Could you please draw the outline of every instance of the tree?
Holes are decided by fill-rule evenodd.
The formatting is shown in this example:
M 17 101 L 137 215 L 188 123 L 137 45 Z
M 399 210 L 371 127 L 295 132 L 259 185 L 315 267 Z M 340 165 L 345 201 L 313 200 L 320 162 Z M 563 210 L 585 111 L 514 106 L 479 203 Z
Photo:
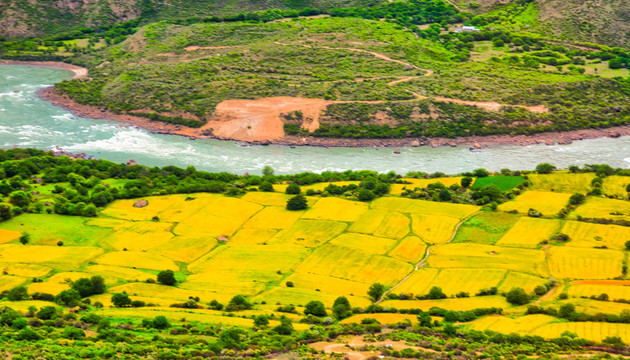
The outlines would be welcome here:
M 105 289 L 106 289 L 104 278 L 100 276 L 93 276 L 91 279 L 93 287 L 92 292 L 94 295 L 101 294 L 105 293 Z
M 63 332 L 62 333 L 62 337 L 67 339 L 76 340 L 85 338 L 86 334 L 85 334 L 84 330 L 71 326 L 66 326 Z
M 545 294 L 548 290 L 546 286 L 542 285 L 539 285 L 535 287 L 534 292 L 537 296 L 541 296 Z
M 444 299 L 448 297 L 445 295 L 440 287 L 435 287 L 435 286 L 431 288 L 427 296 L 430 299 Z
M 324 304 L 320 301 L 310 301 L 310 302 L 306 304 L 304 312 L 305 315 L 311 315 L 319 317 L 327 316 L 326 308 L 325 308 Z
M 357 198 L 358 200 L 366 202 L 373 200 L 376 196 L 373 191 L 365 188 L 363 188 L 358 191 Z
M 291 335 L 294 329 L 292 323 L 290 319 L 283 315 L 280 319 L 281 324 L 277 326 L 273 329 L 273 331 L 280 335 Z
M 573 304 L 569 303 L 567 304 L 563 304 L 560 308 L 558 312 L 558 316 L 561 318 L 569 319 L 575 312 L 575 307 Z
M 446 189 L 442 189 L 439 194 L 439 197 L 441 201 L 450 201 L 452 198 L 451 194 L 449 190 L 445 188 Z
M 473 181 L 472 177 L 463 177 L 460 182 L 461 186 L 465 188 L 469 187 L 472 183 Z
M 267 316 L 263 315 L 259 315 L 254 318 L 254 325 L 257 327 L 266 327 L 269 323 Z
M 514 305 L 524 305 L 528 303 L 529 301 L 529 297 L 525 291 L 521 288 L 512 288 L 506 295 L 506 300 L 510 303 Z
M 81 296 L 79 292 L 73 289 L 68 289 L 70 290 L 65 290 L 61 292 L 56 296 L 55 297 L 55 302 L 59 304 L 71 307 L 77 305 L 81 299 Z
M 230 301 L 227 306 L 225 310 L 229 311 L 249 310 L 253 307 L 251 303 L 242 295 L 235 295 Z
M 341 296 L 336 299 L 333 305 L 332 311 L 336 318 L 339 320 L 352 316 L 352 309 L 350 304 L 348 300 L 345 296 Z
M 625 242 L 625 246 L 626 250 L 630 250 L 630 240 L 629 240 Z
M 22 286 L 18 286 L 13 288 L 7 293 L 7 299 L 10 301 L 19 301 L 28 299 L 28 293 L 26 287 Z
M 30 234 L 29 234 L 25 232 L 20 236 L 19 241 L 20 243 L 24 245 L 28 244 L 30 241 Z
M 479 178 L 484 177 L 488 177 L 490 174 L 486 169 L 480 168 L 475 170 L 474 169 L 473 174 L 474 176 Z
M 131 300 L 127 294 L 123 293 L 112 294 L 111 300 L 112 304 L 116 307 L 125 307 L 130 306 L 132 301 Z
M 161 284 L 169 286 L 173 286 L 177 283 L 174 272 L 171 270 L 163 270 L 165 271 L 160 271 L 157 276 L 157 279 Z
M 576 206 L 577 205 L 583 204 L 585 200 L 585 195 L 578 193 L 576 193 L 571 196 L 569 200 L 569 204 L 572 205 Z
M 262 171 L 263 176 L 267 177 L 274 176 L 274 172 L 275 173 L 272 167 L 270 166 L 265 166 Z
M 80 296 L 83 298 L 90 296 L 93 294 L 93 284 L 91 280 L 87 278 L 80 278 L 72 283 L 72 289 L 73 289 L 79 292 Z
M 307 198 L 302 195 L 296 195 L 288 200 L 287 202 L 286 209 L 289 210 L 303 210 L 307 208 L 308 206 Z
M 385 285 L 384 285 L 380 283 L 373 283 L 368 290 L 367 294 L 374 300 L 372 301 L 378 301 L 382 296 L 385 293 L 386 289 Z
M 5 220 L 7 220 L 11 218 L 12 216 L 12 207 L 7 204 L 0 204 L 0 219 Z
M 540 174 L 548 174 L 554 171 L 556 168 L 555 166 L 548 163 L 541 163 L 536 166 L 536 171 Z
M 273 192 L 274 190 L 274 189 L 273 185 L 269 182 L 265 181 L 266 182 L 262 182 L 259 186 L 259 190 L 265 192 Z
M 171 327 L 170 323 L 166 317 L 162 315 L 159 315 L 154 318 L 152 322 L 152 326 L 156 329 L 166 329 Z
M 26 207 L 30 204 L 31 198 L 30 194 L 24 191 L 19 190 L 11 193 L 10 192 L 9 198 L 9 202 L 13 205 L 19 207 Z
M 299 185 L 295 184 L 292 184 L 288 185 L 285 191 L 286 194 L 295 195 L 297 195 L 301 193 L 301 189 Z
M 48 320 L 52 319 L 57 316 L 57 308 L 54 306 L 45 306 L 40 309 L 37 313 L 36 317 L 42 320 Z

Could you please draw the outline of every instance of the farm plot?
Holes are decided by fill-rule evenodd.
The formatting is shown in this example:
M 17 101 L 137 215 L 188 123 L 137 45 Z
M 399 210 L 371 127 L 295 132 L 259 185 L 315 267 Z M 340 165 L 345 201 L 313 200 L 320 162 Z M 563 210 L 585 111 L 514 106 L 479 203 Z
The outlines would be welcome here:
M 37 292 L 42 293 L 52 294 L 54 295 L 58 294 L 63 291 L 70 289 L 69 284 L 56 282 L 52 282 L 46 281 L 47 282 L 35 283 L 31 283 L 27 288 L 29 294 Z
M 431 268 L 421 268 L 418 270 L 413 272 L 409 278 L 403 282 L 396 288 L 395 292 L 402 294 L 423 295 L 427 294 L 429 292 L 430 286 L 438 275 L 439 273 L 439 269 Z
M 121 226 L 116 226 L 115 231 L 107 241 L 110 246 L 117 250 L 125 250 L 144 251 L 168 243 L 174 236 L 171 231 L 174 225 L 170 223 L 166 223 L 149 221 L 141 221 L 137 222 L 129 222 Z
M 272 239 L 270 243 L 282 243 L 291 242 L 309 247 L 317 247 L 329 241 L 342 233 L 347 229 L 348 225 L 344 223 L 340 222 L 324 220 L 303 220 L 299 220 L 289 228 L 280 232 Z
M 408 236 L 401 241 L 394 249 L 390 251 L 389 256 L 408 262 L 414 263 L 414 264 L 421 260 L 424 256 L 426 251 L 427 245 L 419 237 L 415 236 Z
M 609 195 L 613 195 L 622 198 L 626 197 L 629 193 L 625 190 L 630 183 L 630 177 L 624 176 L 613 175 L 605 178 L 604 177 L 602 189 L 604 194 Z
M 379 323 L 384 324 L 396 324 L 403 321 L 417 322 L 417 315 L 401 314 L 380 313 L 378 314 L 361 314 L 352 316 L 341 321 L 342 324 L 357 323 L 361 323 L 362 320 L 367 318 L 376 319 Z
M 197 236 L 212 236 L 231 235 L 237 231 L 242 225 L 245 222 L 258 212 L 264 208 L 260 205 L 248 202 L 240 199 L 228 197 L 221 197 L 210 202 L 198 211 L 180 221 L 173 231 L 178 235 Z
M 427 282 L 420 280 L 421 277 L 429 277 L 427 273 L 422 276 L 415 277 L 412 284 L 405 286 L 406 282 L 402 284 L 400 288 L 415 295 L 426 295 L 431 287 L 440 287 L 447 296 L 453 296 L 461 292 L 467 293 L 471 296 L 475 295 L 481 290 L 497 286 L 506 277 L 506 270 L 490 269 L 472 269 L 468 268 L 464 269 L 457 268 L 455 269 L 441 269 L 431 281 Z M 411 280 L 416 274 L 430 269 L 420 270 L 413 274 L 407 281 Z
M 187 267 L 192 273 L 207 273 L 220 272 L 223 276 L 227 276 L 226 281 L 232 280 L 237 281 L 277 281 L 280 276 L 277 272 L 284 273 L 289 272 L 308 255 L 309 251 L 306 247 L 290 244 L 278 244 L 274 245 L 237 245 L 221 246 L 192 263 Z
M 557 172 L 559 173 L 545 174 L 532 174 L 528 175 L 529 180 L 531 183 L 529 189 L 533 190 L 566 193 L 572 194 L 577 193 L 587 194 L 591 189 L 591 181 L 597 176 L 593 173 L 582 173 L 578 174 Z
M 151 279 L 155 280 L 155 275 L 129 268 L 119 266 L 103 265 L 90 265 L 84 271 L 96 275 L 101 275 L 106 279 L 110 277 L 118 278 L 129 281 L 146 281 L 147 279 Z
M 269 274 L 265 277 L 252 275 L 247 269 L 242 270 L 216 269 L 217 270 L 207 272 L 189 275 L 184 283 L 179 284 L 181 288 L 193 290 L 210 291 L 214 293 L 221 294 L 221 298 L 229 298 L 235 295 L 253 296 L 265 290 L 266 288 L 266 281 L 279 280 L 282 276 L 275 274 Z
M 427 263 L 433 267 L 442 268 L 483 268 L 502 269 L 522 272 L 540 276 L 547 276 L 545 260 L 545 254 L 543 251 L 517 248 L 512 248 L 466 243 L 460 243 L 456 244 L 446 244 L 433 246 Z
M 576 311 L 581 312 L 585 312 L 592 315 L 603 313 L 608 314 L 620 314 L 625 310 L 630 312 L 630 304 L 620 303 L 609 301 L 602 301 L 587 299 L 571 299 L 565 301 L 574 304 Z
M 114 202 L 109 205 L 101 212 L 105 216 L 127 220 L 140 221 L 146 221 L 150 220 L 155 216 L 168 209 L 177 209 L 181 211 L 182 208 L 192 205 L 193 201 L 186 201 L 186 196 L 182 195 L 171 195 L 167 196 L 157 196 L 143 198 L 147 201 L 148 205 L 144 207 L 134 207 L 134 203 L 139 199 L 119 200 Z
M 540 277 L 535 276 L 519 272 L 510 271 L 505 278 L 501 283 L 499 287 L 499 292 L 507 292 L 514 288 L 519 287 L 524 289 L 527 293 L 531 293 L 536 286 L 543 285 L 549 281 Z
M 381 305 L 385 307 L 391 307 L 399 309 L 421 309 L 426 311 L 434 307 L 442 308 L 447 310 L 464 311 L 472 310 L 478 308 L 487 308 L 491 307 L 504 308 L 504 309 L 513 306 L 507 302 L 503 296 L 484 296 L 482 297 L 458 298 L 453 298 L 438 300 L 390 300 L 382 302 Z
M 390 188 L 390 193 L 394 195 L 398 195 L 402 194 L 405 189 L 413 190 L 416 188 L 426 188 L 429 184 L 436 183 L 440 183 L 448 187 L 454 184 L 460 185 L 462 177 L 445 177 L 441 178 L 426 179 L 404 178 L 400 179 L 409 184 L 392 184 Z
M 603 218 L 617 220 L 630 220 L 630 202 L 621 200 L 610 199 L 595 197 L 588 197 L 585 203 L 579 207 L 569 215 L 569 218 L 574 219 L 580 216 L 586 218 Z
M 19 244 L 4 244 L 0 246 L 0 263 L 16 263 L 41 264 L 62 270 L 71 270 L 78 269 L 80 265 L 94 258 L 103 253 L 103 250 L 99 248 L 89 247 L 65 246 L 61 247 L 57 246 L 50 246 L 30 245 L 26 246 Z
M 359 185 L 361 181 L 337 181 L 333 182 L 325 182 L 302 186 L 302 192 L 305 192 L 304 193 L 309 190 L 320 191 L 324 191 L 324 189 L 328 186 L 332 184 L 341 187 L 351 185 Z
M 278 232 L 278 230 L 272 229 L 245 228 L 244 228 L 242 228 L 235 234 L 229 239 L 230 244 L 241 245 L 263 245 L 269 242 Z
M 20 238 L 22 234 L 19 232 L 0 229 L 0 244 L 2 244 L 10 242 L 16 240 Z
M 7 275 L 12 275 L 30 278 L 35 278 L 42 277 L 50 273 L 53 269 L 47 266 L 34 264 L 23 264 L 0 263 L 0 273 Z
M 281 193 L 261 192 L 248 192 L 242 197 L 242 201 L 243 200 L 265 206 L 279 206 L 281 207 L 286 206 L 287 201 L 293 196 Z M 311 197 L 307 197 L 309 206 L 312 206 L 317 200 L 317 198 Z M 276 187 L 276 185 L 273 186 Z
M 460 219 L 448 216 L 435 215 L 411 214 L 413 232 L 429 244 L 439 244 L 448 242 L 454 234 L 456 226 L 460 221 Z
M 302 218 L 306 219 L 331 220 L 345 222 L 354 222 L 368 209 L 368 205 L 365 203 L 340 199 L 332 197 L 322 198 L 306 211 Z
M 180 269 L 172 260 L 166 257 L 152 253 L 135 251 L 115 251 L 103 255 L 94 260 L 98 264 L 125 267 L 133 267 L 143 269 L 160 270 L 171 270 L 176 271 Z
M 487 316 L 476 320 L 470 323 L 470 328 L 474 330 L 481 331 L 490 330 L 506 334 L 513 333 L 517 333 L 523 335 L 529 334 L 533 331 L 556 320 L 554 317 L 540 314 L 530 315 L 520 317 L 516 319 L 498 315 L 494 316 Z
M 364 296 L 367 292 L 370 285 L 369 283 L 363 283 L 324 275 L 301 273 L 294 273 L 284 280 L 283 287 L 287 282 L 291 282 L 296 289 L 306 289 L 319 292 L 319 291 L 330 294 L 352 296 Z
M 63 273 L 58 273 L 50 277 L 46 282 L 57 283 L 66 283 L 68 284 L 81 278 L 89 278 L 96 275 L 95 274 L 86 272 L 61 272 Z M 117 278 L 110 276 L 103 276 L 104 280 L 107 286 L 116 284 L 119 280 Z
M 559 337 L 566 331 L 572 332 L 576 334 L 581 338 L 600 342 L 607 337 L 619 336 L 624 342 L 630 341 L 630 324 L 605 323 L 601 322 L 566 322 L 562 323 L 550 323 L 532 331 L 532 335 L 538 335 L 547 338 L 552 338 Z
M 469 242 L 483 244 L 493 245 L 520 219 L 519 215 L 512 214 L 501 212 L 484 212 L 477 214 L 470 218 L 459 227 L 455 237 L 453 243 Z
M 97 315 L 110 317 L 140 319 L 152 319 L 159 315 L 165 316 L 170 322 L 176 324 L 181 323 L 183 318 L 185 322 L 196 321 L 206 323 L 228 326 L 251 327 L 254 325 L 253 320 L 246 318 L 222 316 L 217 314 L 205 313 L 199 310 L 192 311 L 188 309 L 184 310 L 180 310 L 169 308 L 141 309 L 115 308 L 106 309 L 95 311 Z
M 331 308 L 334 302 L 339 295 L 325 292 L 301 288 L 275 287 L 261 294 L 253 299 L 257 301 L 264 301 L 269 304 L 284 304 L 298 306 L 304 306 L 311 301 L 321 301 L 326 306 Z M 346 296 L 352 306 L 365 307 L 371 304 L 371 301 L 364 297 L 354 296 Z
M 170 301 L 169 305 L 174 302 L 187 300 L 190 296 L 195 297 L 200 297 L 200 300 L 204 302 L 208 302 L 214 299 L 221 301 L 229 300 L 229 297 L 223 295 L 223 294 L 210 291 L 189 290 L 175 287 L 155 284 L 141 283 L 130 283 L 117 286 L 109 289 L 109 293 L 121 293 L 126 292 L 132 298 L 136 296 L 153 299 L 160 299 L 164 301 Z
M 211 237 L 175 237 L 163 244 L 151 249 L 151 252 L 160 255 L 164 256 L 178 262 L 190 263 L 207 253 L 217 246 L 217 240 Z
M 31 239 L 29 244 L 38 245 L 56 245 L 58 241 L 63 241 L 64 245 L 93 246 L 98 246 L 103 241 L 108 239 L 113 233 L 112 229 L 108 229 L 92 226 L 86 226 L 86 219 L 82 217 L 68 216 L 49 214 L 24 214 L 2 222 L 2 229 L 21 233 L 25 232 L 29 234 Z
M 350 226 L 349 231 L 359 233 L 369 234 L 381 237 L 400 239 L 406 236 L 410 231 L 410 221 L 408 217 L 400 213 L 381 210 L 370 210 L 365 213 L 355 222 Z
M 549 240 L 561 227 L 561 223 L 557 220 L 551 220 L 526 217 L 521 217 L 514 226 L 495 244 L 499 246 L 510 246 L 528 248 L 535 248 L 543 241 Z
M 567 246 L 582 247 L 587 247 L 591 248 L 605 246 L 609 248 L 621 250 L 625 249 L 625 244 L 630 238 L 630 228 L 622 226 L 597 224 L 573 221 L 567 221 L 562 229 L 562 233 L 568 234 L 571 240 L 566 244 Z
M 273 206 L 268 206 L 256 214 L 243 225 L 243 227 L 248 228 L 273 229 L 284 229 L 288 228 L 299 219 L 304 212 L 302 211 L 290 211 L 283 207 Z
M 551 275 L 559 278 L 580 279 L 611 279 L 621 275 L 622 265 L 624 255 L 621 251 L 601 249 L 587 249 L 566 247 L 554 247 L 549 248 L 549 270 Z
M 569 288 L 568 294 L 572 297 L 583 297 L 598 296 L 602 294 L 607 294 L 610 300 L 626 299 L 630 300 L 630 281 L 601 280 L 603 281 L 574 281 Z
M 564 193 L 547 192 L 539 191 L 527 191 L 515 199 L 499 205 L 498 209 L 505 212 L 514 211 L 524 214 L 528 213 L 529 209 L 534 209 L 546 216 L 551 216 L 556 214 L 567 205 L 569 199 L 572 194 Z
M 479 207 L 466 204 L 456 204 L 419 200 L 391 197 L 382 197 L 372 201 L 372 208 L 404 213 L 430 215 L 437 215 L 448 216 L 462 219 L 473 214 L 479 210 Z
M 355 281 L 369 283 L 379 282 L 389 286 L 394 284 L 405 276 L 414 268 L 409 264 L 396 259 L 378 255 L 371 254 L 365 251 L 338 246 L 330 244 L 326 244 L 315 251 L 302 263 L 297 267 L 296 272 L 307 273 L 312 273 L 322 275 L 332 276 Z
M 26 278 L 8 275 L 0 275 L 0 292 L 3 291 L 9 290 L 26 282 Z
M 494 185 L 498 187 L 502 192 L 510 190 L 516 187 L 525 181 L 524 177 L 518 176 L 489 176 L 487 177 L 477 178 L 474 183 L 472 187 L 475 188 L 479 188 L 490 185 Z
M 363 234 L 351 233 L 345 233 L 330 241 L 330 244 L 361 250 L 374 254 L 385 254 L 395 246 L 397 245 L 397 240 L 381 237 L 377 237 Z

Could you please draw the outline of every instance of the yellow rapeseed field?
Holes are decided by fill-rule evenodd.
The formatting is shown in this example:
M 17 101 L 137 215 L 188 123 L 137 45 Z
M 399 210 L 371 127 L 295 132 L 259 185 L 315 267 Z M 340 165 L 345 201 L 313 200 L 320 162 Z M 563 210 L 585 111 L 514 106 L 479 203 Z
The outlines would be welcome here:
M 291 227 L 278 233 L 273 239 L 271 243 L 279 243 L 294 242 L 294 243 L 309 247 L 316 247 L 321 246 L 342 233 L 347 229 L 348 225 L 344 223 L 340 222 L 324 220 L 299 220 Z
M 551 323 L 538 328 L 533 331 L 532 334 L 548 338 L 560 337 L 563 332 L 568 331 L 576 334 L 581 338 L 600 342 L 607 337 L 619 336 L 624 342 L 630 341 L 630 324 L 607 323 L 599 322 L 564 322 L 560 323 Z
M 499 292 L 507 292 L 514 288 L 519 287 L 524 289 L 527 293 L 531 293 L 536 286 L 543 285 L 549 281 L 547 279 L 532 275 L 513 271 L 509 271 L 505 278 L 501 283 L 499 287 Z
M 554 317 L 537 313 L 536 315 L 529 315 L 514 319 L 499 315 L 482 317 L 470 323 L 470 328 L 479 331 L 490 330 L 507 334 L 512 333 L 517 333 L 523 335 L 530 334 L 537 329 L 556 320 Z
M 547 276 L 547 270 L 545 260 L 545 252 L 538 250 L 502 247 L 487 245 L 468 243 L 458 243 L 454 244 L 435 245 L 431 250 L 431 255 L 428 259 L 428 264 L 433 267 L 442 268 L 492 268 L 518 271 L 541 276 Z
M 418 236 L 429 244 L 439 244 L 448 242 L 454 235 L 455 229 L 460 220 L 460 219 L 448 216 L 436 215 L 411 214 L 412 222 L 412 227 L 414 234 Z
M 395 292 L 401 294 L 425 295 L 429 292 L 430 286 L 438 275 L 439 273 L 439 269 L 423 267 L 413 272 L 410 277 L 396 288 Z
M 341 323 L 346 324 L 353 323 L 361 323 L 362 320 L 367 318 L 376 319 L 379 323 L 384 324 L 396 324 L 403 321 L 408 321 L 412 323 L 417 322 L 417 316 L 415 315 L 404 314 L 382 313 L 376 314 L 361 314 L 352 316 L 341 321 Z
M 365 252 L 376 254 L 385 254 L 395 246 L 397 245 L 397 241 L 392 239 L 381 237 L 377 237 L 369 235 L 353 233 L 345 233 L 330 241 L 330 244 L 352 248 L 367 251 Z
M 212 237 L 195 237 L 179 236 L 173 238 L 167 242 L 151 249 L 151 252 L 160 255 L 164 256 L 178 262 L 190 263 L 212 250 L 217 244 L 217 240 Z
M 370 283 L 379 282 L 389 286 L 394 284 L 401 279 L 411 271 L 413 267 L 409 264 L 399 260 L 384 256 L 371 254 L 365 251 L 328 244 L 317 249 L 300 264 L 297 266 L 296 271 L 337 277 L 354 281 Z
M 288 211 L 285 207 L 273 206 L 268 206 L 256 214 L 243 225 L 246 228 L 275 229 L 284 229 L 288 228 L 299 219 L 303 212 L 304 211 Z
M 309 219 L 330 220 L 346 222 L 351 222 L 355 221 L 368 209 L 368 205 L 365 203 L 347 200 L 331 197 L 322 198 L 307 210 L 302 218 Z
M 406 236 L 410 231 L 410 221 L 408 217 L 400 213 L 381 210 L 370 210 L 365 213 L 355 222 L 350 227 L 348 231 L 360 233 L 371 234 L 376 236 L 400 239 Z
M 630 220 L 630 202 L 626 201 L 596 197 L 588 197 L 585 203 L 579 207 L 569 215 L 569 218 L 574 219 L 580 216 L 586 218 L 603 218 L 617 220 Z
M 377 199 L 372 202 L 372 208 L 405 213 L 432 215 L 439 215 L 455 217 L 461 219 L 473 214 L 479 210 L 479 207 L 466 204 L 455 204 L 402 198 L 390 197 L 383 197 Z
M 230 244 L 241 245 L 262 245 L 271 241 L 278 232 L 278 230 L 272 229 L 245 228 L 244 228 L 242 228 L 228 240 Z
M 627 193 L 626 188 L 630 182 L 630 178 L 623 176 L 613 175 L 604 178 L 603 183 L 603 193 L 607 195 L 614 195 L 623 198 L 628 196 L 628 191 Z
M 442 269 L 429 286 L 430 289 L 432 286 L 441 287 L 444 293 L 448 296 L 452 296 L 460 292 L 465 292 L 472 296 L 476 295 L 481 290 L 497 286 L 506 277 L 506 270 L 494 269 L 473 269 L 467 268 L 463 269 L 457 268 L 452 269 Z
M 534 190 L 559 192 L 572 194 L 577 193 L 587 194 L 591 189 L 591 181 L 597 176 L 593 173 L 584 173 L 574 174 L 566 172 L 556 172 L 558 173 L 546 174 L 529 174 L 528 177 L 531 184 L 529 189 Z
M 527 214 L 530 209 L 534 209 L 546 216 L 551 216 L 555 215 L 563 208 L 567 205 L 568 201 L 572 194 L 566 193 L 561 193 L 537 191 L 526 191 L 515 199 L 499 205 L 498 209 L 502 211 L 517 211 L 518 213 Z
M 0 275 L 0 292 L 2 291 L 9 290 L 26 282 L 26 278 L 8 275 Z
M 312 301 L 321 301 L 327 307 L 331 308 L 339 295 L 325 292 L 301 288 L 275 287 L 255 297 L 254 300 L 260 302 L 264 301 L 268 304 L 288 304 L 296 306 L 303 306 Z M 353 307 L 365 307 L 370 305 L 372 302 L 363 296 L 346 296 Z
M 50 273 L 53 269 L 47 266 L 34 264 L 4 263 L 0 263 L 0 273 L 3 274 L 19 276 L 23 277 L 32 278 L 42 277 Z
M 312 290 L 313 291 L 320 291 L 331 294 L 346 295 L 366 296 L 370 284 L 342 279 L 336 277 L 307 273 L 301 273 L 298 272 L 294 273 L 284 280 L 281 286 L 285 286 L 287 282 L 292 282 L 295 288 Z
M 514 225 L 496 244 L 499 246 L 511 246 L 529 248 L 535 248 L 543 241 L 549 240 L 560 228 L 561 224 L 558 220 L 551 220 L 527 217 L 521 217 Z
M 265 206 L 286 206 L 287 201 L 293 196 L 279 193 L 261 192 L 249 192 L 242 196 L 242 200 L 243 200 Z M 308 199 L 309 205 L 313 205 L 318 199 L 310 196 Z
M 20 238 L 22 234 L 18 232 L 1 229 L 0 230 L 0 244 L 2 244 L 10 242 L 16 240 Z
M 102 265 L 92 265 L 87 267 L 84 271 L 91 274 L 98 275 L 102 276 L 107 279 L 107 277 L 118 278 L 123 280 L 132 281 L 144 281 L 148 279 L 156 279 L 155 275 L 144 272 L 134 269 L 120 266 Z
M 427 245 L 419 237 L 415 236 L 409 236 L 401 240 L 399 244 L 395 248 L 390 251 L 388 255 L 395 258 L 408 262 L 414 263 L 414 264 L 421 260 L 424 256 L 426 251 Z
M 50 294 L 54 295 L 58 294 L 63 291 L 70 289 L 70 285 L 65 283 L 53 282 L 46 281 L 41 283 L 32 283 L 27 287 L 28 293 L 33 293 L 37 292 Z
M 630 282 L 626 281 L 604 280 L 606 281 L 575 281 L 571 283 L 568 293 L 571 297 L 583 297 L 598 296 L 602 294 L 607 294 L 610 300 L 618 300 L 616 299 L 630 300 Z
M 462 177 L 444 177 L 442 178 L 426 179 L 404 178 L 400 179 L 405 182 L 409 182 L 409 184 L 392 184 L 390 189 L 390 193 L 394 195 L 399 195 L 405 190 L 403 189 L 413 190 L 416 188 L 426 188 L 429 184 L 436 183 L 441 183 L 448 187 L 454 184 L 460 184 Z
M 611 279 L 621 275 L 622 265 L 624 257 L 623 252 L 614 250 L 598 249 L 574 248 L 565 246 L 563 247 L 551 247 L 549 251 L 549 270 L 551 275 L 558 278 L 581 279 Z
M 180 269 L 172 260 L 166 257 L 148 252 L 130 251 L 115 251 L 103 255 L 94 260 L 97 264 L 118 266 L 143 269 L 162 270 L 171 270 L 176 271 Z
M 72 270 L 76 269 L 82 264 L 90 260 L 103 253 L 103 249 L 92 247 L 64 246 L 63 247 L 55 246 L 24 245 L 18 244 L 4 244 L 0 246 L 0 263 L 13 263 L 44 264 L 62 270 Z
M 399 309 L 421 309 L 425 311 L 433 307 L 437 307 L 449 310 L 463 311 L 472 310 L 478 308 L 487 308 L 491 307 L 508 308 L 511 306 L 505 299 L 505 297 L 497 295 L 498 296 L 490 296 L 463 298 L 451 298 L 440 300 L 390 300 L 382 302 L 381 305 L 392 307 Z
M 630 228 L 622 226 L 597 224 L 573 221 L 567 221 L 562 229 L 562 233 L 568 234 L 571 240 L 566 244 L 568 246 L 592 248 L 600 246 L 605 246 L 612 249 L 616 249 L 620 250 L 625 249 L 625 244 L 630 238 Z

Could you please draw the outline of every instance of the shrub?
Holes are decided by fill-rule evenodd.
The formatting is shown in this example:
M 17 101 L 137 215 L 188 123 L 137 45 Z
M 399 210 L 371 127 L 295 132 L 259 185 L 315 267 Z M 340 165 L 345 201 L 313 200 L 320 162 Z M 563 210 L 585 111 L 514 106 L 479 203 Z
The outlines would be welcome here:
M 286 209 L 289 210 L 303 210 L 307 208 L 308 206 L 307 198 L 302 195 L 296 195 L 287 201 Z
M 161 284 L 169 286 L 173 286 L 177 283 L 174 272 L 171 270 L 163 270 L 165 271 L 160 271 L 157 276 L 157 279 Z
M 528 303 L 529 301 L 529 297 L 525 291 L 521 288 L 512 288 L 506 295 L 506 300 L 510 303 L 514 305 L 524 305 Z
M 295 195 L 297 195 L 301 193 L 301 189 L 299 185 L 295 184 L 292 184 L 288 185 L 285 191 L 286 194 Z
M 368 290 L 367 294 L 371 297 L 373 301 L 378 301 L 382 296 L 385 293 L 386 289 L 385 285 L 384 285 L 380 283 L 373 283 Z
M 236 295 L 231 299 L 226 308 L 226 310 L 232 312 L 230 311 L 248 310 L 252 309 L 252 305 L 244 296 L 240 295 Z
M 536 172 L 540 174 L 548 174 L 554 171 L 556 168 L 555 166 L 548 163 L 541 163 L 536 166 Z
M 154 318 L 152 322 L 152 327 L 156 329 L 166 329 L 171 327 L 170 323 L 166 317 L 162 315 L 159 315 Z
M 306 304 L 304 312 L 305 315 L 309 315 L 309 314 L 314 316 L 321 317 L 327 316 L 326 308 L 325 308 L 324 304 L 320 301 L 310 301 L 310 302 Z
M 112 295 L 111 300 L 112 304 L 116 307 L 123 307 L 130 306 L 132 302 L 128 295 L 124 293 L 118 293 Z

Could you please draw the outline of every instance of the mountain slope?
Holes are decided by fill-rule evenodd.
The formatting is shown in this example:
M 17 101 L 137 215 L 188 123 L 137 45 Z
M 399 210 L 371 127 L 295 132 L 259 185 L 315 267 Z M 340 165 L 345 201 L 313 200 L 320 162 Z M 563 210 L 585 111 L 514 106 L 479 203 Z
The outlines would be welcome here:
M 0 2 L 0 36 L 10 37 L 27 36 L 38 36 L 62 32 L 67 32 L 75 28 L 86 26 L 91 27 L 102 25 L 109 25 L 142 17 L 151 20 L 219 15 L 232 15 L 246 12 L 278 8 L 279 9 L 328 8 L 355 6 L 370 6 L 381 2 L 377 0 L 206 0 L 191 1 L 187 0 L 4 0 Z

